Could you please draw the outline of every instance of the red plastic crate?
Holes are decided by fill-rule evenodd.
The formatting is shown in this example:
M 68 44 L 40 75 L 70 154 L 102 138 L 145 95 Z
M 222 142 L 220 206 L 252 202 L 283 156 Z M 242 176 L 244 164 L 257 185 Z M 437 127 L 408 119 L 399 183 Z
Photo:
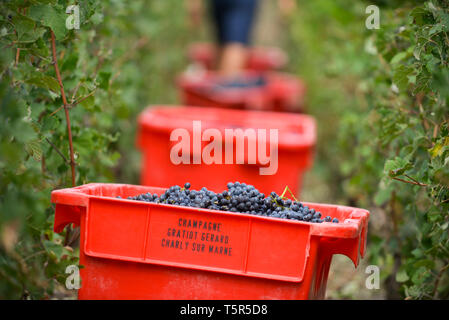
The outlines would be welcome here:
M 249 51 L 247 66 L 246 69 L 257 71 L 267 71 L 279 69 L 285 66 L 288 61 L 288 56 L 280 48 L 272 47 L 252 47 Z M 201 65 L 205 68 L 211 70 L 215 64 L 216 56 L 216 50 L 215 46 L 209 43 L 194 43 L 188 47 L 188 56 L 190 60 Z
M 281 194 L 287 185 L 297 196 L 301 189 L 303 173 L 313 164 L 313 154 L 316 138 L 316 129 L 314 117 L 298 114 L 236 110 L 213 108 L 183 107 L 163 107 L 156 106 L 147 108 L 139 117 L 138 124 L 137 146 L 142 151 L 141 184 L 163 187 L 183 184 L 187 181 L 191 183 L 193 188 L 200 188 L 204 186 L 213 191 L 220 192 L 226 189 L 227 182 L 242 181 L 254 185 L 262 192 L 267 194 L 273 190 Z M 190 152 L 194 157 L 193 136 L 193 120 L 201 120 L 202 132 L 209 128 L 214 128 L 222 132 L 223 156 L 224 160 L 226 147 L 232 147 L 235 156 L 235 139 L 226 139 L 224 129 L 277 129 L 279 133 L 278 142 L 278 165 L 277 172 L 272 175 L 260 175 L 260 161 L 255 164 L 248 164 L 248 155 L 245 154 L 245 164 L 224 164 L 206 164 L 202 160 L 200 164 L 174 164 L 170 158 L 170 153 L 176 142 L 170 141 L 170 135 L 173 130 L 180 128 L 186 129 L 191 137 Z M 249 149 L 245 141 L 245 152 Z M 206 146 L 204 142 L 201 151 Z
M 308 206 L 340 220 L 338 224 L 325 222 L 320 224 L 228 212 L 119 199 L 148 192 L 162 194 L 166 189 L 140 186 L 115 184 L 89 184 L 78 187 L 53 191 L 51 199 L 56 205 L 54 232 L 61 232 L 67 224 L 72 223 L 81 227 L 80 242 L 81 288 L 78 293 L 78 299 L 324 299 L 329 269 L 333 254 L 347 255 L 356 267 L 365 253 L 369 212 L 362 209 L 333 205 L 304 203 Z M 185 237 L 177 237 L 177 230 Z
M 198 74 L 184 73 L 178 76 L 177 81 L 181 103 L 187 105 L 206 107 L 215 107 L 231 109 L 261 110 L 268 111 L 291 112 L 305 112 L 305 102 L 306 86 L 302 80 L 290 74 L 272 72 L 263 74 L 266 84 L 258 87 L 233 88 L 229 88 L 217 90 L 216 84 L 223 80 L 216 72 L 207 72 Z M 261 74 L 250 71 L 243 72 L 243 77 L 250 77 L 261 76 Z

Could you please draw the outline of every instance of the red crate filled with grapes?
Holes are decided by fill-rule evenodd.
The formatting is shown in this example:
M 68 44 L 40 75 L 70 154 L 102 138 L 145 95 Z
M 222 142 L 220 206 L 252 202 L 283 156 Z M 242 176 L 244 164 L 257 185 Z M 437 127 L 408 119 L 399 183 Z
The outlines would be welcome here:
M 54 226 L 55 232 L 61 232 L 68 223 L 80 226 L 80 243 L 81 287 L 78 292 L 78 299 L 321 299 L 325 297 L 327 278 L 333 254 L 342 254 L 348 256 L 356 266 L 365 253 L 369 212 L 363 209 L 334 205 L 300 202 L 284 193 L 279 195 L 275 191 L 264 195 L 254 186 L 241 182 L 231 182 L 218 193 L 204 188 L 194 190 L 189 183 L 164 188 L 116 184 L 89 184 L 72 188 L 52 191 L 52 200 L 56 208 Z

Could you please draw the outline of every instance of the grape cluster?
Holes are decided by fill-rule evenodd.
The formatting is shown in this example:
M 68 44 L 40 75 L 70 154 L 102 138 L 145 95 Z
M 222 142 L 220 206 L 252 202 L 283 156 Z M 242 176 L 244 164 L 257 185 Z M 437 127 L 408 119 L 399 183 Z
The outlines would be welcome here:
M 328 216 L 324 217 L 314 209 L 304 205 L 300 202 L 284 198 L 273 192 L 267 197 L 253 186 L 238 182 L 227 184 L 227 190 L 220 193 L 213 192 L 204 187 L 200 190 L 190 190 L 190 183 L 185 183 L 184 187 L 176 186 L 169 187 L 162 195 L 148 193 L 126 198 L 126 199 L 150 202 L 192 207 L 243 213 L 249 214 L 317 223 L 328 222 L 339 223 L 338 219 Z

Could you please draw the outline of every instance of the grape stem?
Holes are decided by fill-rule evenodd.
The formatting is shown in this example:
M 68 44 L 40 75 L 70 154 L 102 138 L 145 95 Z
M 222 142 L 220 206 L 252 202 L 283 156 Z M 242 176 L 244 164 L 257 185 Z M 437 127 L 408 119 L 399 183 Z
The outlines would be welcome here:
M 288 186 L 286 186 L 281 196 L 281 198 L 288 198 L 284 196 L 286 195 L 285 194 L 288 190 L 291 196 L 292 196 L 295 201 L 299 202 L 291 190 Z

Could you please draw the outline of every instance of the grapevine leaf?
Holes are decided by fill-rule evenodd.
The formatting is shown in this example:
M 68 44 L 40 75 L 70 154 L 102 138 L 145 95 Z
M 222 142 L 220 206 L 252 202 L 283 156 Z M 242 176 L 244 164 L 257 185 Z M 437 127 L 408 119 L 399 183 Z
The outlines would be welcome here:
M 440 156 L 444 153 L 443 152 L 449 149 L 449 137 L 446 137 L 444 140 L 440 141 L 438 141 L 430 150 L 429 148 L 429 153 L 430 153 L 432 158 L 435 158 Z
M 65 24 L 65 20 L 66 16 L 65 12 L 62 8 L 62 6 L 56 5 L 50 5 L 35 5 L 30 7 L 29 17 L 30 17 L 34 20 L 39 22 L 43 25 L 48 27 L 52 29 L 55 34 L 56 39 L 60 40 L 64 38 L 68 31 Z
M 408 170 L 412 168 L 412 164 L 406 160 L 398 157 L 394 158 L 396 159 L 391 160 L 387 160 L 384 167 L 384 171 L 391 177 L 395 177 L 399 176 L 403 174 Z
M 404 91 L 408 88 L 409 82 L 409 76 L 411 76 L 414 72 L 413 68 L 405 66 L 406 65 L 400 65 L 399 67 L 395 69 L 393 77 L 393 81 L 399 89 Z
M 408 53 L 406 52 L 400 52 L 398 53 L 392 58 L 390 63 L 393 65 L 397 64 L 398 63 L 404 59 L 408 56 Z
M 425 24 L 425 18 L 429 16 L 429 12 L 423 8 L 421 7 L 416 7 L 418 8 L 414 8 L 410 13 L 410 16 L 413 17 L 414 23 L 420 26 Z
M 31 78 L 26 80 L 25 82 L 29 84 L 35 85 L 39 87 L 51 90 L 56 93 L 59 93 L 60 90 L 58 81 L 54 78 L 50 76 L 43 74 L 38 75 L 40 76 L 35 76 Z
M 25 145 L 25 149 L 29 155 L 33 157 L 35 161 L 41 161 L 42 155 L 42 151 L 41 144 L 39 140 L 34 140 L 27 142 Z
M 109 80 L 111 76 L 111 73 L 109 72 L 100 72 L 98 76 L 99 80 L 98 78 L 99 83 L 99 87 L 105 90 L 107 90 L 109 86 Z
M 403 269 L 401 270 L 399 270 L 396 274 L 396 281 L 401 283 L 404 282 L 408 281 L 409 280 L 409 276 L 408 276 L 406 271 Z
M 44 240 L 43 243 L 44 246 L 47 252 L 54 257 L 59 260 L 61 257 L 63 253 L 63 247 L 60 245 L 48 240 Z
M 17 39 L 19 43 L 33 42 L 41 37 L 46 30 L 42 28 L 36 28 L 33 20 L 26 16 L 20 14 L 16 14 L 12 19 L 12 23 L 14 24 L 15 30 L 17 34 Z

